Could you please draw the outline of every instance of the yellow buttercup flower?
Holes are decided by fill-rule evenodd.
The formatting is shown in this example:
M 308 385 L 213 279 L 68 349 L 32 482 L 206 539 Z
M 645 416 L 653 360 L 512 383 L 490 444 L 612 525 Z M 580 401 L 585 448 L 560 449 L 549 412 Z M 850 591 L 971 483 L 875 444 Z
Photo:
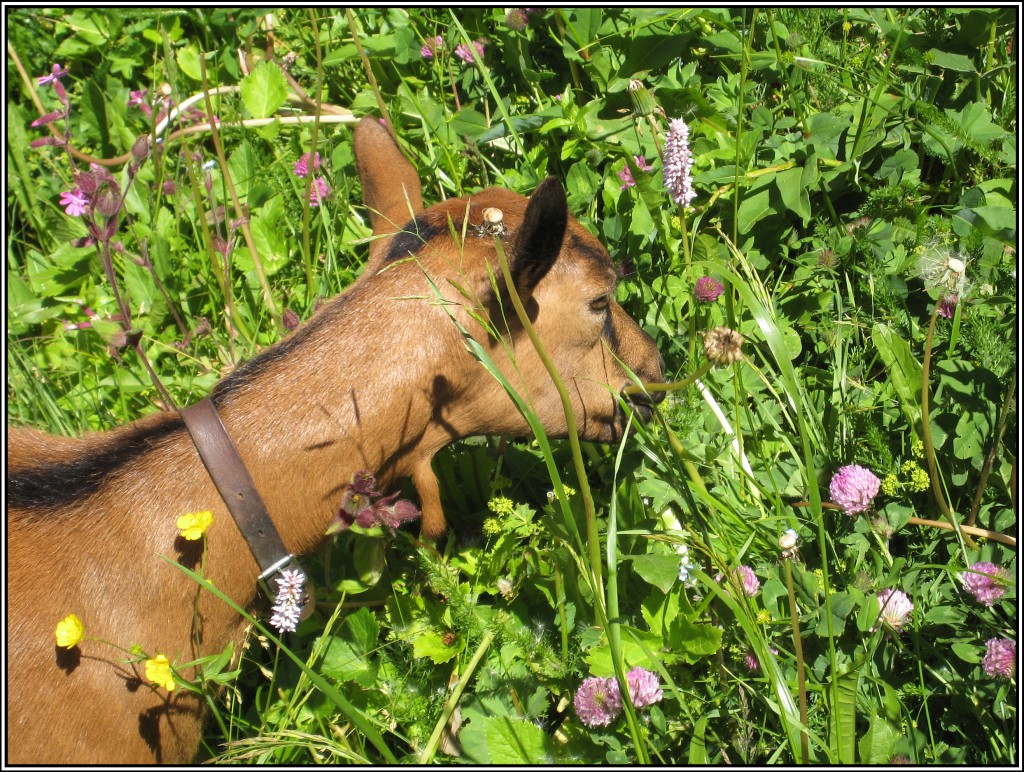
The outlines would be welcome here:
M 176 685 L 174 680 L 169 661 L 165 655 L 161 654 L 152 659 L 148 659 L 145 664 L 145 675 L 148 680 L 153 683 L 164 688 L 168 691 L 173 691 Z
M 198 512 L 185 514 L 177 519 L 176 524 L 182 537 L 187 540 L 197 540 L 202 537 L 207 529 L 213 523 L 213 515 L 211 511 L 202 511 Z
M 78 617 L 72 613 L 59 622 L 55 628 L 56 645 L 69 649 L 73 648 L 79 643 L 83 636 L 84 628 Z

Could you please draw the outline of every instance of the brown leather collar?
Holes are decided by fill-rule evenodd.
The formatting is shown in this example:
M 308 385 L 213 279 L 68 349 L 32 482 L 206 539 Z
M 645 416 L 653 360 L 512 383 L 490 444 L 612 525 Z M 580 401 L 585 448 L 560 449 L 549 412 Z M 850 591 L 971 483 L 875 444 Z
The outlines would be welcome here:
M 206 398 L 179 411 L 185 425 L 210 476 L 249 547 L 261 570 L 258 581 L 271 600 L 277 595 L 276 586 L 270 582 L 284 569 L 301 570 L 301 566 L 295 556 L 288 552 L 246 467 L 234 443 L 225 428 L 210 398 Z M 307 577 L 305 601 L 302 606 L 301 619 L 307 618 L 314 608 L 312 586 Z

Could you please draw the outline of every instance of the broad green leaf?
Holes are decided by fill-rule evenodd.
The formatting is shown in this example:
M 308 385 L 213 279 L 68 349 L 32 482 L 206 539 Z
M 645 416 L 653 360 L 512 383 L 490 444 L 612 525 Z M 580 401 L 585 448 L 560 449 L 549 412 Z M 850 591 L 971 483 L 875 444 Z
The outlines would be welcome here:
M 650 584 L 660 589 L 663 593 L 667 593 L 678 582 L 680 561 L 678 556 L 670 555 L 639 555 L 632 558 L 632 564 L 638 575 Z
M 887 764 L 893 755 L 895 743 L 900 737 L 900 731 L 881 715 L 874 715 L 869 720 L 869 728 L 858 744 L 859 758 L 860 763 L 872 765 Z
M 808 223 L 811 215 L 808 190 L 804 182 L 804 170 L 800 166 L 777 173 L 775 177 L 775 182 L 781 195 L 783 203 L 788 210 L 798 215 L 805 226 Z
M 202 73 L 200 63 L 200 53 L 194 44 L 190 44 L 178 49 L 175 58 L 176 62 L 181 71 L 192 80 L 198 82 L 202 82 Z
M 488 128 L 487 120 L 485 116 L 472 108 L 467 107 L 462 109 L 448 122 L 452 132 L 461 137 L 466 137 L 475 140 L 483 134 Z
M 872 329 L 872 339 L 883 361 L 891 383 L 896 392 L 908 421 L 913 426 L 919 426 L 921 418 L 920 398 L 922 383 L 922 367 L 913 356 L 908 343 L 889 327 L 877 322 Z
M 502 716 L 475 717 L 460 730 L 460 738 L 465 758 L 474 763 L 494 765 L 518 765 L 548 763 L 554 761 L 554 750 L 552 738 L 542 729 L 530 721 Z
M 709 761 L 707 753 L 705 738 L 705 733 L 708 720 L 708 715 L 702 715 L 695 724 L 691 735 L 688 756 L 688 763 L 692 765 L 707 765 Z
M 271 116 L 287 101 L 288 87 L 284 75 L 276 65 L 264 61 L 257 65 L 242 81 L 240 85 L 240 91 L 243 103 L 247 111 L 255 118 L 266 118 Z
M 930 59 L 929 63 L 939 68 L 963 72 L 968 72 L 972 73 L 978 70 L 971 59 L 965 55 L 946 52 L 933 48 L 925 55 Z
M 430 658 L 435 664 L 441 664 L 450 660 L 465 648 L 465 638 L 456 636 L 450 644 L 445 640 L 448 633 L 443 634 L 430 630 L 416 638 L 413 643 L 413 656 Z
M 855 760 L 857 694 L 860 670 L 856 669 L 837 676 L 826 692 L 830 701 L 829 732 L 829 743 L 833 763 L 844 764 L 852 764 Z
M 738 213 L 738 227 L 740 233 L 747 233 L 759 221 L 771 212 L 770 201 L 770 192 L 765 188 L 753 194 L 744 196 L 739 206 Z

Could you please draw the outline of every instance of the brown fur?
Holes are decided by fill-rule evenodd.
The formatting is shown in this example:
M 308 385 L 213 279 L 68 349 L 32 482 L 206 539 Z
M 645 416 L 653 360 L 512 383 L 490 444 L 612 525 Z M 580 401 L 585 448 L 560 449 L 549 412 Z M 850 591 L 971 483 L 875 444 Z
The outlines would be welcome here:
M 565 435 L 566 423 L 558 396 L 532 347 L 514 321 L 501 342 L 488 336 L 467 309 L 502 320 L 486 269 L 497 270 L 492 236 L 476 234 L 485 207 L 500 208 L 510 233 L 504 243 L 517 284 L 540 335 L 569 388 L 580 432 L 587 440 L 608 441 L 620 436 L 624 425 L 615 395 L 630 379 L 616 357 L 646 381 L 661 380 L 660 358 L 652 342 L 613 300 L 605 311 L 591 303 L 614 291 L 615 273 L 602 245 L 567 214 L 560 185 L 548 180 L 530 200 L 498 188 L 424 209 L 416 172 L 381 125 L 366 119 L 355 130 L 358 167 L 377 240 L 364 276 L 292 336 L 244 365 L 215 388 L 213 398 L 289 549 L 300 555 L 318 544 L 339 507 L 342 485 L 356 470 L 371 470 L 384 488 L 400 477 L 411 476 L 420 498 L 423 534 L 436 537 L 446 529 L 438 488 L 429 463 L 436 452 L 457 438 L 478 434 L 525 435 L 530 429 L 501 387 L 466 351 L 464 339 L 430 289 L 429 276 L 454 315 L 487 350 L 512 384 L 530 398 L 548 433 Z M 196 567 L 201 546 L 178 538 L 175 519 L 186 512 L 211 509 L 216 520 L 207 533 L 206 573 L 219 588 L 245 608 L 255 601 L 257 568 L 176 415 L 158 414 L 107 433 L 67 440 L 31 430 L 8 430 L 8 763 L 181 763 L 195 756 L 201 733 L 201 702 L 180 687 L 170 694 L 147 683 L 140 664 L 123 664 L 128 655 L 88 638 L 71 652 L 54 646 L 54 625 L 72 611 L 82 619 L 87 635 L 186 662 L 242 639 L 243 620 L 158 555 Z M 426 244 L 396 233 L 415 217 L 430 236 Z M 416 252 L 413 260 L 392 254 L 398 248 Z

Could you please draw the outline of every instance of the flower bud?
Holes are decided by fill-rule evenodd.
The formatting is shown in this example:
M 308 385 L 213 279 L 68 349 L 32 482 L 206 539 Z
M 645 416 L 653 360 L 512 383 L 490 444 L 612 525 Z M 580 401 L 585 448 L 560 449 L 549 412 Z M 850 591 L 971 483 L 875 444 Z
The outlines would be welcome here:
M 148 135 L 142 135 L 136 140 L 131 149 L 131 156 L 137 161 L 141 162 L 147 159 L 150 153 L 150 139 Z
M 641 117 L 649 115 L 655 112 L 657 108 L 657 104 L 653 96 L 643 83 L 638 80 L 634 79 L 629 81 L 628 90 L 634 114 Z

